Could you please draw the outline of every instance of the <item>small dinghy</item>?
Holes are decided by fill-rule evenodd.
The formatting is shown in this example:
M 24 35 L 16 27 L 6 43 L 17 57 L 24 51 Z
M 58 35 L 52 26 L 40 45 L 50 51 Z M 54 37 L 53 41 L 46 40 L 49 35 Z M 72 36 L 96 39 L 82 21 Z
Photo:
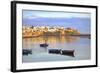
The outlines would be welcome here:
M 23 51 L 23 55 L 25 55 L 32 54 L 32 50 L 25 49 L 21 50 Z
M 44 43 L 45 44 L 40 44 L 40 47 L 48 47 L 48 44 Z
M 40 47 L 42 47 L 46 48 L 50 45 L 47 44 L 47 39 L 48 41 L 46 34 L 44 36 L 44 43 L 40 44 Z

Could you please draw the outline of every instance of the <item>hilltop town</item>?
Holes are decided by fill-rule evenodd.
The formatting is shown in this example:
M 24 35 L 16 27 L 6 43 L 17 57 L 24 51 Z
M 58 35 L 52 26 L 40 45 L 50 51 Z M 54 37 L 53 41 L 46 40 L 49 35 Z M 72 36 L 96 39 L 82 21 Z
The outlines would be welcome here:
M 32 37 L 45 36 L 63 36 L 67 35 L 65 36 L 72 35 L 78 35 L 81 33 L 79 31 L 73 28 L 68 27 L 68 28 L 61 27 L 57 26 L 53 27 L 47 26 L 22 26 L 22 36 L 25 37 Z

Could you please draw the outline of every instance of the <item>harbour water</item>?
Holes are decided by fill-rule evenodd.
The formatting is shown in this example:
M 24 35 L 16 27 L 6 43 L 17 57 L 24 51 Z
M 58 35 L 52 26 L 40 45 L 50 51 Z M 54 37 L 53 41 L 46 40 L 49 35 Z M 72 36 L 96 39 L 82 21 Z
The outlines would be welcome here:
M 23 38 L 23 49 L 25 49 L 32 50 L 32 54 L 24 55 L 23 54 L 22 59 L 23 63 L 37 62 L 41 62 L 56 61 L 62 61 L 77 60 L 86 60 L 91 59 L 91 39 L 87 37 L 84 37 L 80 36 L 82 37 L 76 36 L 45 36 L 47 37 L 43 36 L 39 36 L 41 37 L 26 38 Z M 74 51 L 75 56 L 74 57 L 66 55 L 56 54 L 52 54 L 48 53 L 49 48 L 50 49 L 54 49 L 69 50 L 74 50 L 75 52 Z M 41 44 L 43 43 L 47 43 L 48 45 L 48 47 L 44 48 L 46 47 L 40 47 L 40 43 Z

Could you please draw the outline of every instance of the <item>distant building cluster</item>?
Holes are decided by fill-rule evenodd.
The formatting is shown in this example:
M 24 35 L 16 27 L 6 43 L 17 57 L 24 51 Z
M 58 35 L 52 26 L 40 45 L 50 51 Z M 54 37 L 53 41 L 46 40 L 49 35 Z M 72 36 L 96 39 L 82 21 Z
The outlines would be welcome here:
M 69 28 L 71 27 L 67 28 L 56 26 L 56 27 L 42 26 L 23 26 L 22 29 L 22 36 L 25 37 L 32 37 L 39 36 L 50 35 L 48 36 L 53 35 L 67 35 L 80 34 L 79 31 L 73 28 Z

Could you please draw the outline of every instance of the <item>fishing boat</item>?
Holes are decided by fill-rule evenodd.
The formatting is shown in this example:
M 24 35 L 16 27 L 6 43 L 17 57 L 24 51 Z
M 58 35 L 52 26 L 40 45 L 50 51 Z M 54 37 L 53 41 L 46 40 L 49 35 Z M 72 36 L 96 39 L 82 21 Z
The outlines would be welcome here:
M 61 50 L 61 55 L 66 55 L 74 57 L 75 55 L 75 50 Z
M 24 56 L 25 55 L 32 54 L 32 50 L 26 49 L 23 49 L 22 51 Z
M 54 54 L 65 55 L 74 57 L 76 55 L 74 53 L 76 52 L 73 50 L 68 50 L 56 49 L 49 49 L 48 51 L 49 53 Z
M 60 54 L 61 50 L 59 49 L 49 49 L 48 51 L 49 53 Z
M 48 46 L 47 41 L 47 37 L 45 33 L 44 38 L 44 43 L 40 44 L 40 48 L 41 47 L 47 48 Z
M 40 47 L 47 47 L 49 45 L 46 43 L 42 43 L 44 44 L 40 44 Z

